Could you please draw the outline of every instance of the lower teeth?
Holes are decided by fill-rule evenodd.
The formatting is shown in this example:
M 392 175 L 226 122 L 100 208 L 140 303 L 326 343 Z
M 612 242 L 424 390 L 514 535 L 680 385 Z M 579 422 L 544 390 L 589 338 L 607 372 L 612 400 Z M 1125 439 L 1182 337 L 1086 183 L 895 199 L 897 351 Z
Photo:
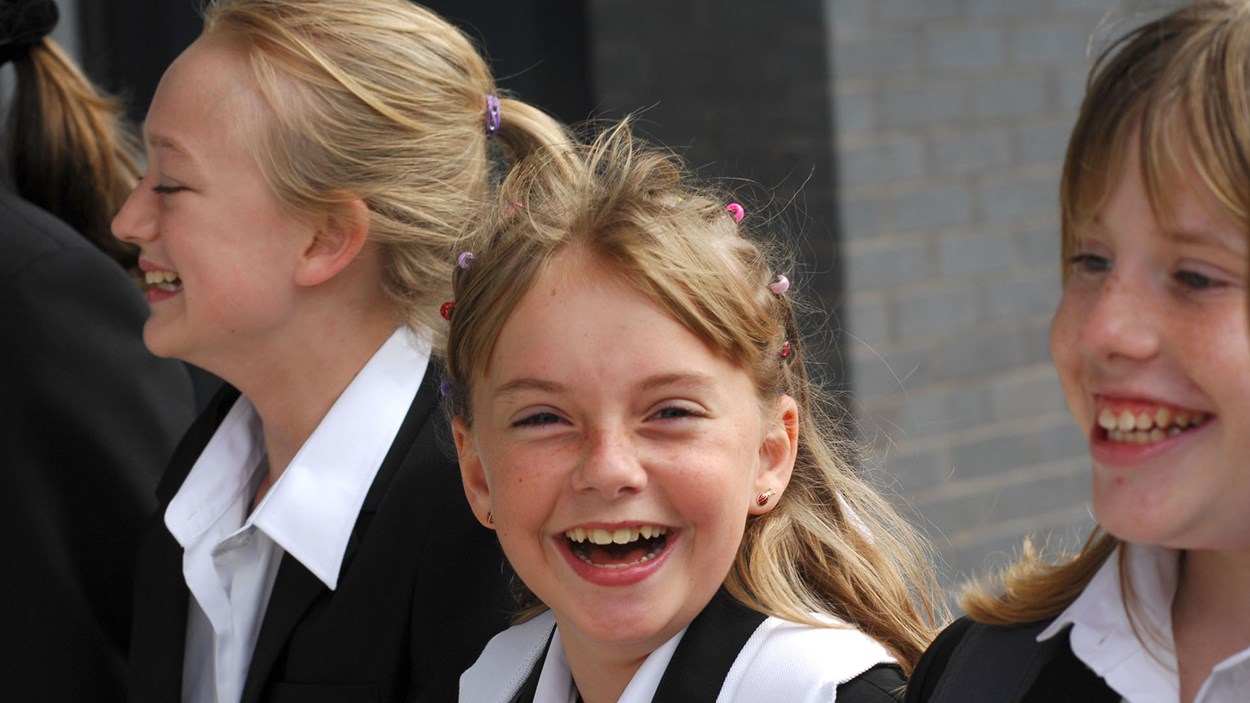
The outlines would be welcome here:
M 620 569 L 635 566 L 647 562 L 660 554 L 663 550 L 667 540 L 657 539 L 647 554 L 632 562 L 624 563 L 601 564 L 592 562 L 582 545 L 574 543 L 572 551 L 577 558 L 585 563 L 597 568 L 608 569 Z

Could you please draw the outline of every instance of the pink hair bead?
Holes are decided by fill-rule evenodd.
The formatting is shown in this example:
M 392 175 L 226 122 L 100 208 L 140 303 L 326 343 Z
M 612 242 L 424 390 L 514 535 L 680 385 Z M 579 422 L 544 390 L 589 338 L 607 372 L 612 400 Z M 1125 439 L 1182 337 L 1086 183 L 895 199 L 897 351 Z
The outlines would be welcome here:
M 726 206 L 726 211 L 730 213 L 735 222 L 739 222 L 745 217 L 745 210 L 739 203 L 731 203 Z

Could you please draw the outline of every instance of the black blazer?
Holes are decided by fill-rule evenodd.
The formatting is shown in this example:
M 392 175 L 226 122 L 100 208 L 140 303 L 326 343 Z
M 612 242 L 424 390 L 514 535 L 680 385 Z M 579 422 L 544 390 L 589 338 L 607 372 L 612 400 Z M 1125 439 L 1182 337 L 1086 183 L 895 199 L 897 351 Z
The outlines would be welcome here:
M 989 626 L 962 618 L 946 628 L 921 657 L 907 687 L 906 703 L 958 701 L 962 703 L 1119 703 L 1123 699 L 1072 653 L 1069 641 L 1070 628 L 1039 644 L 1034 637 L 1049 625 L 1048 621 L 1017 627 Z
M 491 636 L 505 627 L 512 603 L 502 556 L 492 532 L 478 524 L 469 510 L 456 464 L 441 448 L 450 440 L 445 418 L 438 405 L 437 378 L 428 372 L 364 502 L 347 549 L 337 589 L 331 591 L 288 553 L 282 560 L 257 641 L 242 697 L 244 703 L 297 701 L 304 703 L 391 701 L 456 701 L 459 674 L 473 662 Z M 155 517 L 140 555 L 131 654 L 131 702 L 163 703 L 180 700 L 189 594 L 182 573 L 182 550 L 163 524 L 164 510 L 239 393 L 227 385 L 187 433 L 158 489 L 161 509 Z
M 0 518 L 0 553 L 4 561 L 0 597 L 0 701 L 122 701 L 135 558 L 147 518 L 155 507 L 153 490 L 177 442 L 194 417 L 190 379 L 181 363 L 154 358 L 142 345 L 142 327 L 149 311 L 137 287 L 120 266 L 64 223 L 0 186 Z

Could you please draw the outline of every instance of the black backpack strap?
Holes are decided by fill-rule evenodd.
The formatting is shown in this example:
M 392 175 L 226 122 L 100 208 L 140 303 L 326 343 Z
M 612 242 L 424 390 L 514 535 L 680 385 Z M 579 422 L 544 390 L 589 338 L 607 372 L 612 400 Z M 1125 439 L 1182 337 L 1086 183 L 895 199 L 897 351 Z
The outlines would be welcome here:
M 931 703 L 1015 703 L 1028 691 L 1038 673 L 1050 658 L 1056 646 L 1066 646 L 1067 637 L 1055 637 L 1039 643 L 1035 638 L 1050 624 L 1050 620 L 1032 624 L 1017 626 L 992 626 L 974 622 L 956 647 L 944 672 L 938 682 Z
M 714 703 L 731 668 L 742 648 L 766 618 L 764 614 L 746 607 L 721 590 L 690 625 L 680 641 L 652 699 L 653 703 Z

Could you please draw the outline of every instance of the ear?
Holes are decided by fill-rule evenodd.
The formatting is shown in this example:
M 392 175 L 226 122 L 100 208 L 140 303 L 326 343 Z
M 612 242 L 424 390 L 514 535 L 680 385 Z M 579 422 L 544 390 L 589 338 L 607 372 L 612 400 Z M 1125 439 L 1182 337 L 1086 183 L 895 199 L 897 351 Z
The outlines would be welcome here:
M 761 440 L 759 452 L 759 463 L 754 485 L 754 490 L 748 508 L 750 514 L 759 515 L 769 512 L 776 506 L 789 483 L 796 460 L 798 447 L 799 415 L 796 401 L 789 395 L 783 394 L 778 397 L 768 426 Z M 773 492 L 768 500 L 762 507 L 755 498 L 769 491 Z
M 319 221 L 302 251 L 296 270 L 296 283 L 305 286 L 316 286 L 334 277 L 354 261 L 368 241 L 369 223 L 369 209 L 361 198 L 353 198 L 335 206 L 334 210 Z
M 493 523 L 490 519 L 491 509 L 490 489 L 469 428 L 461 417 L 455 417 L 452 422 L 452 428 L 465 494 L 475 515 L 481 524 L 490 529 L 494 529 Z

